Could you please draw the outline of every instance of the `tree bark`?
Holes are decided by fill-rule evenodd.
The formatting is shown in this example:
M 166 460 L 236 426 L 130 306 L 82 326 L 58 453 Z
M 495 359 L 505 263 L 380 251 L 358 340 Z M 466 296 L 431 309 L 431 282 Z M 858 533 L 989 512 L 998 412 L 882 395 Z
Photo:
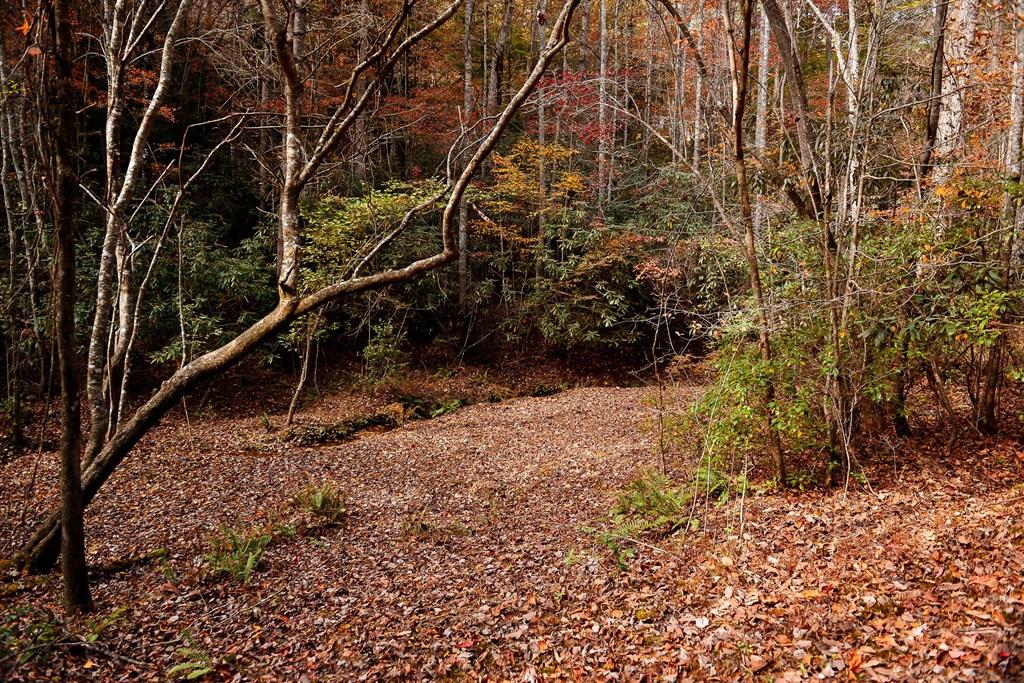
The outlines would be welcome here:
M 805 187 L 805 191 L 815 208 L 815 214 L 822 210 L 820 200 L 817 157 L 814 151 L 814 140 L 811 128 L 811 117 L 802 63 L 795 41 L 778 0 L 761 0 L 763 8 L 786 73 L 791 101 L 793 107 L 798 145 L 798 153 L 803 171 L 802 181 Z
M 942 185 L 949 177 L 956 162 L 956 152 L 963 148 L 963 122 L 966 104 L 966 93 L 964 88 L 968 74 L 975 67 L 971 62 L 978 25 L 979 0 L 958 0 L 952 15 L 948 18 L 943 45 L 943 70 L 940 109 L 936 132 L 935 151 L 938 161 L 934 173 L 937 186 Z
M 760 19 L 758 65 L 756 85 L 757 89 L 756 98 L 754 147 L 757 156 L 762 158 L 766 156 L 767 148 L 767 122 L 768 78 L 770 43 L 770 32 L 766 16 L 762 8 Z M 753 218 L 755 238 L 760 239 L 763 231 L 763 225 L 766 214 L 766 203 L 763 193 L 758 193 Z
M 932 53 L 929 98 L 926 105 L 927 116 L 925 138 L 917 166 L 917 183 L 919 196 L 923 196 L 922 185 L 931 170 L 931 160 L 935 146 L 940 114 L 943 80 L 944 46 L 945 26 L 949 3 L 948 0 L 935 0 L 933 10 Z
M 107 109 L 104 134 L 106 179 L 103 199 L 106 211 L 105 231 L 100 258 L 94 319 L 90 338 L 87 368 L 87 394 L 90 407 L 90 434 L 84 461 L 91 460 L 117 428 L 110 422 L 115 402 L 122 393 L 124 355 L 132 332 L 119 324 L 114 340 L 114 350 L 109 349 L 115 303 L 119 303 L 118 317 L 123 323 L 134 319 L 133 280 L 130 263 L 125 258 L 128 243 L 126 211 L 141 181 L 146 152 L 155 120 L 171 86 L 176 44 L 184 28 L 192 0 L 179 0 L 163 43 L 157 83 L 144 110 L 133 138 L 126 167 L 122 170 L 120 147 L 125 103 L 122 90 L 124 77 L 139 38 L 138 30 L 149 22 L 129 19 L 128 3 L 104 0 L 104 53 L 107 72 Z M 117 289 L 114 274 L 119 274 Z
M 487 90 L 486 110 L 485 115 L 491 120 L 496 114 L 501 101 L 501 75 L 503 71 L 505 57 L 511 32 L 514 5 L 513 0 L 505 0 L 504 11 L 498 36 L 493 47 L 493 52 Z
M 537 180 L 541 202 L 537 217 L 537 252 L 535 262 L 535 273 L 539 279 L 543 274 L 543 265 L 546 247 L 547 171 L 545 157 L 545 149 L 547 142 L 545 99 L 543 89 L 538 89 L 538 144 L 540 148 L 540 155 L 538 161 L 538 175 Z M 537 4 L 538 16 L 546 15 L 548 4 L 547 0 L 538 0 Z M 539 41 L 542 45 L 546 43 L 546 24 L 538 25 Z
M 608 64 L 607 9 L 607 0 L 599 0 L 599 54 L 598 129 L 599 133 L 598 144 L 598 204 L 603 206 L 605 190 L 608 183 L 608 144 L 607 140 L 608 112 Z
M 464 28 L 463 51 L 464 62 L 463 79 L 463 106 L 462 117 L 463 139 L 462 143 L 468 151 L 472 111 L 474 106 L 472 36 L 474 0 L 464 0 Z M 465 308 L 468 298 L 470 281 L 469 266 L 469 232 L 468 207 L 463 204 L 459 206 L 458 223 L 458 305 Z
M 54 298 L 56 339 L 61 387 L 61 563 L 65 610 L 71 613 L 91 610 L 92 605 L 85 554 L 84 505 L 81 481 L 81 432 L 74 318 L 76 265 L 75 248 L 77 189 L 73 152 L 77 145 L 77 134 L 72 76 L 73 53 L 72 32 L 64 0 L 52 0 L 49 9 L 50 29 L 56 73 L 54 107 L 54 143 L 53 147 L 56 184 L 53 203 L 55 266 L 54 271 Z

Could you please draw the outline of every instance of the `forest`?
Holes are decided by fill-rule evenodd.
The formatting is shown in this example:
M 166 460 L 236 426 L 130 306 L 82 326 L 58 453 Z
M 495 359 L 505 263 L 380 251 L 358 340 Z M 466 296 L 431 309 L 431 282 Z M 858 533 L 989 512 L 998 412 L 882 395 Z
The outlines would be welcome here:
M 1024 681 L 1024 234 L 1024 0 L 0 0 L 0 352 L 0 681 L 336 681 L 349 680 L 622 681 Z

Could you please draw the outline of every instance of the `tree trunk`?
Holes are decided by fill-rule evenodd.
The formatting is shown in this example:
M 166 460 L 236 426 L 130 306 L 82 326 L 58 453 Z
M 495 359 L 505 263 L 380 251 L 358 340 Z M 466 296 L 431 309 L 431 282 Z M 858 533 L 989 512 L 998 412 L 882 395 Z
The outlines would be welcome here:
M 491 120 L 496 114 L 501 101 L 501 75 L 503 71 L 504 62 L 511 31 L 514 8 L 513 0 L 505 0 L 504 11 L 498 36 L 494 44 L 487 91 L 486 110 L 485 115 Z
M 703 110 L 704 98 L 704 90 L 706 86 L 705 71 L 702 69 L 698 69 L 695 86 L 694 99 L 694 109 L 692 163 L 695 168 L 699 168 L 701 163 L 704 123 L 704 114 Z M 704 2 L 701 0 L 698 12 L 698 24 L 700 28 L 695 49 L 698 55 L 703 51 L 704 29 Z M 681 87 L 685 89 L 685 82 L 681 82 Z
M 361 116 L 353 123 L 354 156 L 352 165 L 354 178 L 357 184 L 361 187 L 367 180 L 370 142 L 365 117 Z M 369 27 L 372 16 L 370 12 L 369 0 L 360 0 L 358 12 L 360 16 L 359 21 L 361 26 L 357 56 L 357 62 L 362 62 L 368 57 L 370 48 L 370 36 Z M 366 77 L 360 77 L 359 90 L 364 90 L 366 86 Z
M 608 65 L 607 8 L 607 0 L 599 0 L 599 71 L 598 114 L 598 190 L 597 195 L 599 205 L 603 206 L 605 188 L 608 182 L 608 144 L 607 139 L 608 113 Z
M 734 166 L 739 194 L 743 231 L 744 252 L 758 319 L 760 356 L 766 367 L 765 400 L 765 413 L 766 429 L 780 486 L 786 486 L 786 467 L 779 434 L 772 421 L 772 412 L 776 394 L 770 333 L 770 319 L 763 291 L 756 248 L 756 239 L 745 156 L 744 123 L 748 87 L 753 6 L 753 0 L 741 0 L 740 11 L 741 23 L 738 41 L 733 24 L 731 4 L 727 2 L 723 10 L 728 39 L 733 108 L 732 127 L 734 147 Z
M 1010 105 L 1010 121 L 1003 165 L 1008 188 L 1021 182 L 1022 153 L 1024 130 L 1024 21 L 1024 0 L 1018 0 L 1016 11 L 1016 22 L 1014 60 L 1012 70 Z M 999 335 L 987 353 L 978 409 L 978 427 L 984 434 L 995 434 L 998 430 L 998 403 L 1008 345 L 1007 334 Z M 1013 255 L 1020 210 L 1016 199 L 1008 189 L 1004 194 L 1001 215 L 999 259 L 1000 263 L 1002 289 L 1009 293 L 1013 280 Z
M 537 252 L 535 262 L 535 274 L 539 279 L 543 274 L 543 265 L 546 249 L 546 245 L 547 173 L 545 158 L 545 149 L 547 142 L 545 99 L 542 87 L 538 91 L 538 144 L 540 148 L 540 155 L 538 161 L 538 173 L 537 180 L 541 205 L 537 217 Z M 546 16 L 548 5 L 547 0 L 537 0 L 537 16 Z M 547 31 L 546 23 L 538 25 L 539 43 L 542 45 L 546 43 Z
M 811 117 L 801 59 L 796 44 L 782 10 L 777 0 L 761 0 L 763 8 L 786 73 L 791 101 L 793 107 L 798 145 L 798 153 L 803 171 L 802 182 L 807 195 L 815 206 L 815 212 L 820 214 L 821 208 L 817 161 L 814 151 L 814 140 L 811 130 Z
M 916 181 L 919 197 L 923 195 L 922 185 L 931 171 L 931 160 L 935 147 L 939 121 L 943 80 L 944 42 L 946 18 L 949 4 L 947 0 L 935 0 L 933 11 L 932 53 L 929 97 L 926 107 L 927 118 L 924 143 L 918 160 Z
M 55 266 L 54 271 L 54 299 L 56 338 L 61 386 L 61 562 L 65 610 L 70 613 L 90 610 L 92 605 L 85 554 L 84 507 L 81 477 L 81 432 L 75 334 L 75 249 L 77 186 L 72 156 L 77 140 L 72 74 L 73 56 L 71 27 L 63 0 L 52 0 L 50 7 L 50 26 L 56 72 L 56 85 L 54 132 L 54 159 L 56 185 L 53 202 Z
M 471 113 L 474 106 L 473 77 L 472 32 L 474 4 L 473 0 L 464 0 L 464 29 L 463 52 L 464 61 L 463 82 L 463 110 L 461 118 L 464 138 L 462 144 L 468 151 L 470 140 Z M 469 231 L 468 208 L 464 203 L 459 206 L 458 225 L 458 303 L 460 307 L 465 307 L 468 300 L 470 283 L 469 264 Z M 464 152 L 462 156 L 464 164 L 467 156 Z
M 95 311 L 89 346 L 87 369 L 87 395 L 90 408 L 90 434 L 84 461 L 89 462 L 115 431 L 116 425 L 111 425 L 112 413 L 116 419 L 116 403 L 122 394 L 124 358 L 132 332 L 124 327 L 134 319 L 133 275 L 129 258 L 127 209 L 142 179 L 146 153 L 155 121 L 171 87 L 177 41 L 183 31 L 192 0 L 178 0 L 171 23 L 164 37 L 156 85 L 137 125 L 127 159 L 127 165 L 122 169 L 120 149 L 125 101 L 122 90 L 124 75 L 135 54 L 127 54 L 140 43 L 134 31 L 147 23 L 130 18 L 128 3 L 116 3 L 105 17 L 102 47 L 107 69 L 107 109 L 104 134 L 106 179 L 103 197 L 106 207 L 105 233 L 100 256 Z M 119 304 L 118 317 L 121 322 L 114 336 L 114 350 L 109 349 L 115 302 Z M 119 275 L 117 288 L 114 275 Z
M 957 151 L 963 148 L 963 121 L 965 113 L 966 99 L 965 85 L 967 76 L 975 66 L 971 63 L 978 26 L 979 0 L 958 0 L 953 13 L 949 18 L 943 42 L 943 60 L 944 66 L 941 90 L 941 105 L 936 130 L 935 153 L 939 160 L 934 172 L 936 185 L 941 185 L 948 180 L 956 161 L 954 157 Z
M 757 89 L 756 98 L 754 147 L 758 158 L 765 158 L 767 150 L 767 123 L 768 111 L 767 107 L 769 55 L 770 51 L 770 30 L 767 22 L 767 18 L 762 8 L 760 19 L 758 66 L 756 85 Z M 765 198 L 762 193 L 758 193 L 756 204 L 754 208 L 754 232 L 757 239 L 761 239 L 766 211 Z

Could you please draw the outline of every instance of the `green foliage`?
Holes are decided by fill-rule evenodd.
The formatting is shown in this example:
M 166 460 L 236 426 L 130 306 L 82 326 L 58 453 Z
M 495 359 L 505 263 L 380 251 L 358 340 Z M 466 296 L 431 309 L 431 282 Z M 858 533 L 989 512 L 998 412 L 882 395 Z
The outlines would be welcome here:
M 369 341 L 362 351 L 362 355 L 364 362 L 364 378 L 371 383 L 382 383 L 392 377 L 408 364 L 408 354 L 401 348 L 403 336 L 400 330 L 396 330 L 394 324 L 391 320 L 386 320 L 372 326 Z
M 633 480 L 618 492 L 616 502 L 612 509 L 613 518 L 642 517 L 652 521 L 656 525 L 672 524 L 686 509 L 692 496 L 686 487 L 674 487 L 669 479 L 661 472 L 651 471 Z
M 101 618 L 95 619 L 86 619 L 85 624 L 86 630 L 82 638 L 86 642 L 92 643 L 97 641 L 103 634 L 107 630 L 124 622 L 129 612 L 128 606 L 119 606 L 113 610 L 107 615 Z
M 308 222 L 304 235 L 303 270 L 303 285 L 308 290 L 314 290 L 349 276 L 358 265 L 367 249 L 395 228 L 410 209 L 423 203 L 438 192 L 440 185 L 435 181 L 412 183 L 392 181 L 361 196 L 349 197 L 330 195 L 320 198 L 302 213 Z M 435 224 L 429 221 L 432 214 L 428 211 L 418 216 L 408 230 L 397 238 L 391 248 L 380 254 L 371 267 L 385 267 L 394 266 L 437 248 L 433 246 L 437 239 Z M 422 228 L 428 227 L 433 230 L 433 240 L 423 240 Z M 414 245 L 416 237 L 426 244 Z
M 64 637 L 64 631 L 51 614 L 41 609 L 30 607 L 14 607 L 0 615 L 0 671 L 8 667 L 23 665 L 35 659 L 46 659 L 53 649 Z
M 340 487 L 330 481 L 319 484 L 310 484 L 295 494 L 294 499 L 298 505 L 319 519 L 327 526 L 336 526 L 341 524 L 347 511 L 345 496 Z
M 220 534 L 213 537 L 210 542 L 210 549 L 205 557 L 210 566 L 211 572 L 216 576 L 226 576 L 245 583 L 249 582 L 254 573 L 259 567 L 265 548 L 272 542 L 272 536 L 265 532 L 253 529 L 239 529 L 223 527 Z
M 463 400 L 458 398 L 450 398 L 439 402 L 432 408 L 429 414 L 430 418 L 436 418 L 446 414 L 454 412 L 463 406 L 464 404 Z
M 187 645 L 180 648 L 176 651 L 176 656 L 180 661 L 166 670 L 167 677 L 176 680 L 199 680 L 215 672 L 213 657 L 199 643 L 195 638 L 186 633 L 185 638 Z
M 752 462 L 763 467 L 768 424 L 780 434 L 786 453 L 816 456 L 824 469 L 840 461 L 841 440 L 829 433 L 828 425 L 838 418 L 827 410 L 840 392 L 856 409 L 843 418 L 852 438 L 857 439 L 868 424 L 875 430 L 896 419 L 913 419 L 914 405 L 905 400 L 915 383 L 929 391 L 961 392 L 977 411 L 988 356 L 1023 310 L 1018 275 L 1007 272 L 998 260 L 1002 247 L 998 231 L 1006 183 L 961 175 L 936 190 L 932 205 L 894 214 L 888 220 L 868 219 L 861 221 L 855 275 L 856 289 L 842 309 L 834 307 L 835 298 L 828 293 L 820 239 L 822 227 L 818 221 L 788 220 L 776 223 L 772 249 L 763 255 L 766 296 L 775 311 L 771 339 L 773 360 L 767 364 L 760 356 L 752 300 L 738 297 L 735 309 L 722 315 L 713 330 L 715 383 L 694 406 L 675 422 L 677 443 L 693 443 L 693 434 L 700 434 L 711 458 L 724 463 Z M 805 488 L 817 473 L 789 476 L 784 484 Z M 835 255 L 835 272 L 847 273 L 849 253 L 841 250 Z M 765 389 L 771 379 L 775 398 L 768 404 Z
M 253 235 L 232 248 L 221 244 L 226 226 L 211 217 L 209 222 L 189 216 L 188 227 L 168 249 L 181 248 L 184 271 L 179 282 L 176 262 L 159 261 L 160 267 L 154 271 L 146 331 L 150 340 L 166 340 L 163 345 L 151 349 L 149 356 L 153 363 L 179 362 L 193 358 L 228 341 L 272 307 L 276 293 L 271 285 L 273 272 L 272 229 L 266 226 L 258 226 Z
M 803 491 L 813 485 L 814 478 L 811 473 L 804 470 L 793 471 L 786 474 L 786 482 L 787 486 Z
M 610 512 L 611 527 L 606 529 L 585 528 L 585 530 L 596 535 L 598 541 L 610 551 L 618 567 L 622 570 L 626 569 L 629 561 L 635 554 L 631 539 L 646 535 L 663 535 L 674 532 L 686 524 L 688 505 L 692 499 L 692 491 L 684 486 L 675 486 L 662 472 L 650 471 L 633 480 L 617 493 L 616 501 Z

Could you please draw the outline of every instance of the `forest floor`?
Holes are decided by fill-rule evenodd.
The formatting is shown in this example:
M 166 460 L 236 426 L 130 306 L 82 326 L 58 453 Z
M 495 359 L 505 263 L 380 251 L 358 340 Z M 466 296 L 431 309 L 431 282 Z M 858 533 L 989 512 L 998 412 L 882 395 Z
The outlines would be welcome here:
M 66 623 L 59 615 L 59 578 L 8 575 L 0 587 L 0 680 L 166 680 L 193 675 L 204 680 L 320 681 L 401 679 L 490 680 L 1022 680 L 1024 589 L 1024 450 L 1013 440 L 958 443 L 950 452 L 927 438 L 874 456 L 866 467 L 868 485 L 759 494 L 721 504 L 701 502 L 699 530 L 633 543 L 634 556 L 621 568 L 593 528 L 605 528 L 616 490 L 661 462 L 655 451 L 656 393 L 645 387 L 581 386 L 545 396 L 504 397 L 548 393 L 563 385 L 541 378 L 533 388 L 457 373 L 436 382 L 448 388 L 426 408 L 441 416 L 363 431 L 342 442 L 331 441 L 332 424 L 394 401 L 387 392 L 331 391 L 300 415 L 308 439 L 281 436 L 282 404 L 240 411 L 235 402 L 167 420 L 129 459 L 90 509 L 87 520 L 97 613 Z M 53 492 L 56 462 L 49 453 L 24 455 L 0 466 L 0 555 L 9 554 Z M 210 574 L 210 541 L 228 527 L 254 529 L 273 537 L 248 583 Z M 340 526 L 322 526 L 292 503 L 296 490 L 330 480 L 345 491 L 346 513 Z M 668 393 L 677 410 L 702 389 L 682 384 Z M 221 393 L 256 397 L 266 388 L 234 383 Z M 455 410 L 452 395 L 482 401 Z M 611 383 L 607 378 L 572 379 L 568 385 Z

